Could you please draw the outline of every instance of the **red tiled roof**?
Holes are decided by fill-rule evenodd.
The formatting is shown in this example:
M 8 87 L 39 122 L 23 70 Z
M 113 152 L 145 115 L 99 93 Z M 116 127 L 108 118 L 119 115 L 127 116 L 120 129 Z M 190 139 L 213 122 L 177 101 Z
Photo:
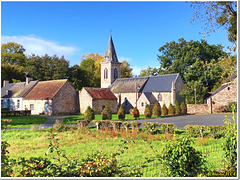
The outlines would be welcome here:
M 60 89 L 67 81 L 67 79 L 63 79 L 65 80 L 56 80 L 46 81 L 38 82 L 38 83 L 30 92 L 24 99 L 29 100 L 37 100 L 52 99 L 55 95 Z
M 117 100 L 116 96 L 107 88 L 96 88 L 88 87 L 84 87 L 85 89 L 90 95 L 93 99 L 100 99 L 113 100 Z

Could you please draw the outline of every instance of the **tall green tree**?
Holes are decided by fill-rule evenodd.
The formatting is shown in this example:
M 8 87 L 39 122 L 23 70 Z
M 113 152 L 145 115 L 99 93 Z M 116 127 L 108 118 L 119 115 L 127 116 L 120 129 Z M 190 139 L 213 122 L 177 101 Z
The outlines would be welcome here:
M 13 42 L 9 42 L 5 44 L 2 44 L 1 47 L 1 63 L 15 65 L 21 66 L 25 66 L 26 64 L 26 57 L 24 53 L 25 51 L 24 47 L 21 45 Z
M 203 27 L 204 31 L 203 34 L 208 35 L 216 31 L 216 29 L 223 27 L 227 29 L 228 33 L 228 39 L 229 41 L 234 43 L 234 47 L 233 48 L 235 51 L 237 39 L 237 2 L 235 1 L 201 1 L 199 2 L 191 2 L 191 7 L 195 9 L 193 16 L 192 22 L 195 23 L 204 23 L 202 27 Z
M 157 68 L 153 68 L 149 66 L 147 69 L 142 69 L 139 76 L 140 77 L 155 76 L 159 75 L 159 69 Z
M 3 81 L 6 80 L 7 80 L 11 83 L 18 81 L 25 81 L 25 68 L 22 66 L 13 65 L 9 64 L 1 64 L 1 85 L 3 85 Z
M 133 76 L 132 72 L 132 68 L 130 68 L 130 64 L 126 62 L 128 61 L 124 60 L 123 59 L 121 66 L 121 78 L 132 78 Z

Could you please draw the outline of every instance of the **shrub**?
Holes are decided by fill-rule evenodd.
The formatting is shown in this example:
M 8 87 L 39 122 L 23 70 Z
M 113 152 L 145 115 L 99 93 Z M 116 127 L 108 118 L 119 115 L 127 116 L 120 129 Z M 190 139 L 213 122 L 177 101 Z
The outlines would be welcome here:
M 136 119 L 139 118 L 139 109 L 138 111 L 137 107 L 134 107 L 133 111 L 132 109 L 132 117 Z
M 106 106 L 102 112 L 101 114 L 102 116 L 102 120 L 111 120 L 112 118 L 112 116 L 110 108 L 107 106 Z
M 152 114 L 152 112 L 149 104 L 146 104 L 144 112 L 145 117 L 147 118 L 151 118 Z
M 223 137 L 225 133 L 224 131 L 226 127 L 227 126 L 221 125 L 211 125 L 207 126 L 207 127 L 206 131 L 208 135 L 209 136 L 213 138 L 219 138 Z
M 181 111 L 180 106 L 177 100 L 175 103 L 175 114 L 177 115 L 181 114 Z
M 186 131 L 186 134 L 190 137 L 203 137 L 205 135 L 204 131 L 206 130 L 206 126 L 202 125 L 187 125 L 184 127 Z
M 87 120 L 77 120 L 77 124 L 78 128 L 80 128 L 87 127 L 89 123 L 89 121 Z
M 123 106 L 121 105 L 118 111 L 117 116 L 118 114 L 118 119 L 124 120 L 125 118 L 125 111 Z
M 95 115 L 93 109 L 89 106 L 88 105 L 87 109 L 84 114 L 84 120 L 86 120 L 90 121 L 94 119 L 95 117 Z
M 166 115 L 168 114 L 168 110 L 165 104 L 164 103 L 161 109 L 161 115 L 165 116 Z
M 187 114 L 187 110 L 186 106 L 184 102 L 182 102 L 180 106 L 181 112 L 181 114 Z
M 206 162 L 201 152 L 196 150 L 197 149 L 193 148 L 191 144 L 192 142 L 191 140 L 185 137 L 184 137 L 180 139 L 175 139 L 171 141 L 169 141 L 163 150 L 162 155 L 160 155 L 160 159 L 162 159 L 163 165 L 164 170 L 167 176 L 174 177 L 194 177 L 202 173 L 206 173 L 206 169 L 204 165 L 205 161 Z
M 4 177 L 10 177 L 13 171 L 11 165 L 8 154 L 10 152 L 6 149 L 11 146 L 5 141 L 1 141 L 1 176 Z
M 232 120 L 231 120 L 226 116 L 224 124 L 226 125 L 225 134 L 223 141 L 223 149 L 225 152 L 225 161 L 226 169 L 230 170 L 228 171 L 232 171 L 236 172 L 237 170 L 237 124 L 236 126 L 234 111 L 235 113 L 235 107 L 233 103 L 232 108 Z
M 153 109 L 153 115 L 158 117 L 161 116 L 161 109 L 160 104 L 156 102 Z
M 175 110 L 174 106 L 170 103 L 169 107 L 168 108 L 168 115 L 175 115 Z
M 232 106 L 233 104 L 236 108 L 235 107 L 235 112 L 237 112 L 237 102 L 229 102 L 227 107 L 227 111 L 230 112 L 232 112 Z

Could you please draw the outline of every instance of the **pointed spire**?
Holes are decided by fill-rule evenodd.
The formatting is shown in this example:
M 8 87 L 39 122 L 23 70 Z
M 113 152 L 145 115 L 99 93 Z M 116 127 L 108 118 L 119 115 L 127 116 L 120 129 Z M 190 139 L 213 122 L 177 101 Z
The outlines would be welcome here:
M 108 45 L 105 55 L 104 61 L 109 61 L 118 62 L 118 60 L 114 46 L 112 39 L 111 33 L 110 35 L 109 41 Z

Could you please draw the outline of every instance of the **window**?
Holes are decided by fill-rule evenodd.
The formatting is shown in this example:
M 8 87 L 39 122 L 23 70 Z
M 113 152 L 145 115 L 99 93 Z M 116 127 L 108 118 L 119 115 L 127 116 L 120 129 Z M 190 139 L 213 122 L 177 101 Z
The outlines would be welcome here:
M 21 108 L 20 107 L 20 100 L 17 100 L 17 109 Z
M 106 67 L 104 70 L 104 79 L 108 79 L 108 69 Z
M 10 99 L 8 99 L 7 102 L 7 107 L 10 111 Z
M 124 99 L 124 106 L 127 107 L 128 105 L 128 101 L 126 97 Z
M 144 106 L 144 102 L 142 102 L 142 108 Z
M 162 101 L 162 96 L 160 92 L 158 95 L 158 101 Z
M 118 77 L 118 72 L 116 68 L 114 70 L 114 79 L 117 79 Z
M 1 100 L 1 106 L 3 109 L 5 105 L 4 104 L 4 100 Z

